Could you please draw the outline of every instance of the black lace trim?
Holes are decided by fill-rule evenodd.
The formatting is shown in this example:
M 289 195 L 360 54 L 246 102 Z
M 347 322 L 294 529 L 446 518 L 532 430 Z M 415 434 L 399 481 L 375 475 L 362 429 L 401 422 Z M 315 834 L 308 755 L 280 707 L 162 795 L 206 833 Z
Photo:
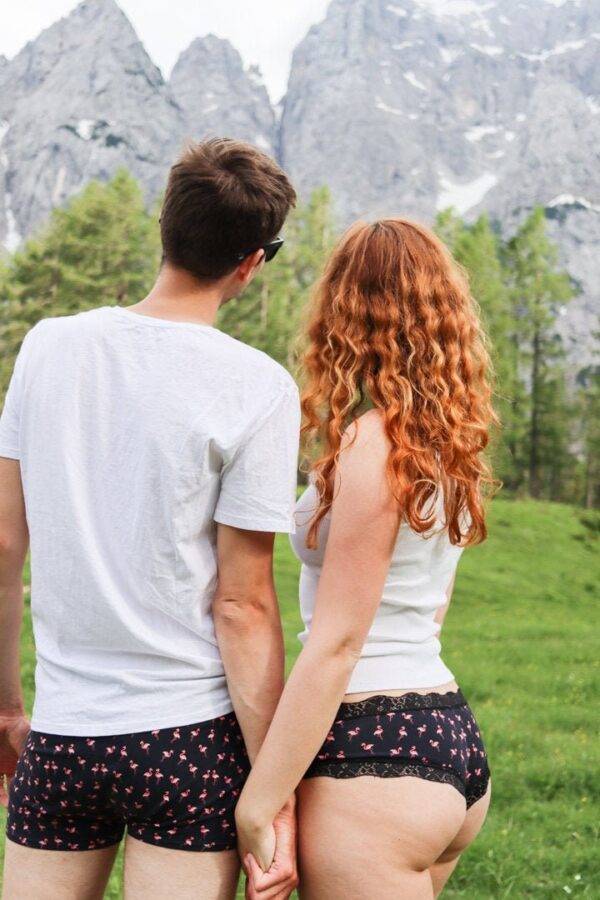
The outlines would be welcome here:
M 454 772 L 436 767 L 390 760 L 374 759 L 340 760 L 317 760 L 309 768 L 303 778 L 309 778 L 326 776 L 342 779 L 364 776 L 387 777 L 400 777 L 407 776 L 418 777 L 428 781 L 452 785 L 466 799 L 467 809 L 484 796 L 487 790 L 490 772 L 486 767 L 483 777 L 466 790 L 462 779 Z
M 311 765 L 304 777 L 306 778 L 324 776 L 339 778 L 350 778 L 364 776 L 391 777 L 410 776 L 419 777 L 429 781 L 450 784 L 459 790 L 461 794 L 465 795 L 465 788 L 461 779 L 453 772 L 435 767 L 390 760 L 376 759 L 359 759 L 355 760 L 338 760 L 318 761 Z
M 490 778 L 490 773 L 489 768 L 486 767 L 483 776 L 474 783 L 471 781 L 466 795 L 467 805 L 468 810 L 473 804 L 479 800 L 486 794 Z
M 397 696 L 383 695 L 375 695 L 360 701 L 341 703 L 336 718 L 346 719 L 381 714 L 389 712 L 416 709 L 426 709 L 449 708 L 468 705 L 461 689 L 453 692 L 420 694 L 412 692 Z

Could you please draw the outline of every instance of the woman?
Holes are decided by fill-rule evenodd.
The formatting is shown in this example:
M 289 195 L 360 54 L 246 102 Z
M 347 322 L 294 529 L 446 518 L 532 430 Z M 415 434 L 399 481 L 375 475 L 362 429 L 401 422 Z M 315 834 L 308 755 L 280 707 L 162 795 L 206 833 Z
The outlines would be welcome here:
M 484 491 L 494 483 L 482 454 L 496 419 L 491 406 L 490 365 L 485 339 L 466 280 L 441 243 L 427 229 L 404 220 L 385 220 L 371 224 L 357 223 L 345 234 L 331 256 L 316 294 L 304 364 L 307 381 L 303 397 L 306 438 L 319 439 L 320 457 L 314 462 L 312 482 L 298 504 L 294 549 L 303 563 L 300 584 L 304 647 L 287 684 L 271 726 L 240 799 L 236 815 L 251 897 L 278 898 L 273 860 L 273 817 L 298 787 L 300 895 L 305 900 L 368 900 L 373 897 L 423 900 L 438 896 L 462 853 L 481 829 L 491 797 L 487 757 L 476 721 L 451 672 L 441 660 L 438 636 L 451 596 L 457 563 L 464 547 L 486 539 Z

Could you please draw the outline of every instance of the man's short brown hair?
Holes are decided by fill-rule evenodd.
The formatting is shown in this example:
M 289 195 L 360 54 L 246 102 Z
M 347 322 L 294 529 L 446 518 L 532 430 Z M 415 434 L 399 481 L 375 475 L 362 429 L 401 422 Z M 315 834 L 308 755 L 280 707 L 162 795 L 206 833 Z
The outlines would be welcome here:
M 295 204 L 296 194 L 286 175 L 270 157 L 250 144 L 226 138 L 216 138 L 190 145 L 170 170 L 160 221 L 163 259 L 191 273 L 200 280 L 216 280 L 232 272 L 240 263 L 240 256 L 256 250 L 277 236 L 291 207 Z

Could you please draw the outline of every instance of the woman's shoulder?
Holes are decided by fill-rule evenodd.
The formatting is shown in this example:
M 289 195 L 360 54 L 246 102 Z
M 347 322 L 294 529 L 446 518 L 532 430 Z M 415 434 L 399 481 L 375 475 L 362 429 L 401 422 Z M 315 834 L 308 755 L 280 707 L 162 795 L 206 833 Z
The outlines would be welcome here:
M 358 417 L 347 427 L 342 440 L 342 448 L 355 444 L 362 447 L 367 444 L 378 444 L 388 452 L 391 445 L 385 423 L 385 417 L 383 411 L 373 407 Z
M 340 447 L 340 453 L 333 468 L 328 477 L 334 479 L 336 471 L 340 475 L 343 471 L 346 478 L 362 480 L 369 475 L 379 475 L 382 481 L 386 481 L 385 470 L 391 446 L 387 433 L 383 413 L 376 409 L 370 409 L 352 421 L 343 432 Z M 311 471 L 308 478 L 309 486 L 316 489 L 320 479 L 320 471 L 318 467 Z
M 345 431 L 341 445 L 341 450 L 336 467 L 339 475 L 344 477 L 347 484 L 352 484 L 360 491 L 367 489 L 375 491 L 382 496 L 390 490 L 386 473 L 391 444 L 386 430 L 384 415 L 379 411 L 373 408 L 359 417 Z

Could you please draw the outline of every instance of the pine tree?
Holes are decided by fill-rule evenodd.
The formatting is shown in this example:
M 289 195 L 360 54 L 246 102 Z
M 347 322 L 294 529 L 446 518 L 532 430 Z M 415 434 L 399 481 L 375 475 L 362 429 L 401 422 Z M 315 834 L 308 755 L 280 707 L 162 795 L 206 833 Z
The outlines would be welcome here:
M 244 294 L 224 306 L 218 317 L 218 326 L 229 334 L 266 352 L 290 370 L 294 368 L 297 340 L 301 330 L 303 312 L 309 295 L 333 241 L 334 233 L 330 195 L 328 189 L 320 188 L 313 193 L 306 204 L 301 204 L 290 216 L 283 231 L 286 241 L 273 263 L 265 266 L 261 274 Z
M 6 388 L 16 353 L 27 330 L 43 317 L 67 315 L 102 305 L 130 304 L 142 298 L 152 284 L 159 263 L 159 238 L 156 215 L 147 212 L 140 186 L 125 170 L 121 170 L 105 185 L 94 180 L 64 208 L 55 209 L 47 226 L 12 257 L 0 278 L 3 299 L 0 337 L 1 387 Z
M 479 306 L 485 331 L 489 338 L 495 377 L 494 407 L 501 423 L 501 435 L 495 435 L 493 446 L 493 461 L 496 474 L 507 485 L 514 486 L 518 481 L 518 464 L 511 452 L 511 434 L 513 429 L 512 412 L 514 399 L 518 395 L 520 387 L 515 369 L 511 344 L 511 320 L 510 299 L 502 268 L 500 239 L 492 230 L 488 216 L 483 214 L 472 226 L 458 230 L 454 224 L 454 255 L 458 262 L 467 270 L 472 294 Z
M 581 424 L 581 439 L 583 463 L 583 474 L 582 503 L 587 508 L 600 507 L 600 364 L 590 366 L 579 374 L 581 386 L 578 392 L 578 417 Z M 600 342 L 600 329 L 592 334 Z M 600 358 L 600 350 L 597 350 L 595 356 Z
M 585 394 L 584 419 L 584 490 L 583 503 L 587 508 L 600 507 L 600 370 L 590 378 L 590 383 Z
M 550 243 L 546 235 L 544 209 L 538 206 L 531 214 L 508 244 L 505 258 L 510 281 L 515 329 L 513 339 L 517 367 L 526 380 L 528 395 L 519 398 L 520 404 L 514 407 L 516 424 L 515 437 L 519 436 L 518 423 L 527 425 L 525 447 L 527 458 L 527 482 L 530 494 L 535 498 L 544 495 L 544 467 L 548 468 L 556 449 L 554 437 L 557 433 L 549 427 L 550 419 L 562 420 L 564 436 L 568 436 L 568 407 L 564 391 L 556 389 L 556 365 L 564 358 L 564 351 L 553 327 L 559 308 L 574 295 L 568 274 L 558 271 L 558 255 L 556 247 Z
M 448 208 L 439 212 L 436 217 L 434 225 L 434 229 L 437 235 L 454 255 L 456 251 L 457 244 L 467 229 L 467 227 L 461 218 L 456 213 L 453 208 Z

